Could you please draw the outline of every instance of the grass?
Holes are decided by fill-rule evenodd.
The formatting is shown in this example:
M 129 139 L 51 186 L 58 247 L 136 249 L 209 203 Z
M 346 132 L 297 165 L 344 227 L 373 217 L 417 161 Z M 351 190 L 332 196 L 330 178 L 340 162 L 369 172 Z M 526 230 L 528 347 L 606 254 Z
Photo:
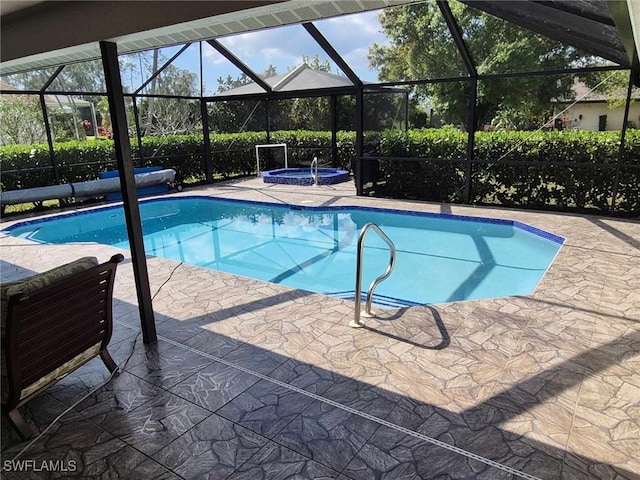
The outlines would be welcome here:
M 12 205 L 8 205 L 4 207 L 3 212 L 4 216 L 9 215 L 19 214 L 45 210 L 53 208 L 58 208 L 61 206 L 59 200 L 46 200 L 48 201 L 36 202 L 30 202 L 19 204 Z

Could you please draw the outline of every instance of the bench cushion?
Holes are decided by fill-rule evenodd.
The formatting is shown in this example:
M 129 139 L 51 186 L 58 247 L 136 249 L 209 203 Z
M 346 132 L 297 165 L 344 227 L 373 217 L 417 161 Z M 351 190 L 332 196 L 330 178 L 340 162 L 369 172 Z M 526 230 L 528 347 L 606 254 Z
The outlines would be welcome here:
M 54 283 L 98 265 L 98 260 L 94 257 L 84 257 L 75 261 L 35 275 L 11 282 L 0 285 L 0 333 L 4 343 L 5 336 L 9 299 L 14 295 L 19 293 L 30 294 Z M 3 344 L 0 350 L 1 398 L 3 404 L 8 400 L 8 381 L 5 356 L 5 349 Z

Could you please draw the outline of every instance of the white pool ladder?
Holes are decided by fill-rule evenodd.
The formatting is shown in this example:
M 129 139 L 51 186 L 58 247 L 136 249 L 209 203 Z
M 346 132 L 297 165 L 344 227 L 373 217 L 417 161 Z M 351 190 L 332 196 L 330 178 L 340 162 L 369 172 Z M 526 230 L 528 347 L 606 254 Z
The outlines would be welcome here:
M 382 239 L 386 242 L 390 249 L 390 257 L 389 264 L 385 273 L 376 278 L 371 284 L 367 293 L 365 308 L 365 312 L 361 316 L 371 317 L 375 316 L 371 312 L 371 306 L 374 290 L 379 284 L 390 276 L 394 268 L 396 259 L 396 248 L 394 244 L 391 240 L 376 223 L 370 222 L 361 229 L 358 240 L 357 252 L 356 273 L 354 319 L 348 325 L 355 328 L 360 328 L 365 325 L 360 321 L 361 313 L 362 268 L 362 259 L 364 248 L 364 241 L 366 235 L 370 229 L 374 229 Z
M 313 185 L 316 186 L 320 185 L 319 184 L 318 169 L 318 161 L 317 157 L 314 156 L 314 157 L 311 163 L 310 169 L 310 173 L 314 181 Z

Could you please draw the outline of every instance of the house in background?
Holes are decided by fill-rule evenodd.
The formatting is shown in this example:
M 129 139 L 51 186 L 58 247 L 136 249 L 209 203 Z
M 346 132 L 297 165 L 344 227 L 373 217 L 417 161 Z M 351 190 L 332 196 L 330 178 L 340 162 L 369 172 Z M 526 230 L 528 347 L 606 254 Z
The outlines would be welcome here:
M 50 116 L 54 112 L 63 112 L 69 115 L 73 119 L 73 123 L 68 125 L 67 128 L 72 137 L 78 140 L 83 139 L 87 136 L 95 136 L 100 134 L 94 126 L 99 125 L 95 106 L 92 102 L 74 96 L 54 94 L 47 94 L 43 96 L 45 106 Z M 4 109 L 2 104 L 6 102 L 14 105 L 26 103 L 36 108 L 41 108 L 39 94 L 22 94 L 18 95 L 0 95 L 0 109 L 3 115 L 2 121 L 11 122 L 16 120 Z M 22 89 L 5 81 L 0 81 L 0 89 L 6 91 L 19 91 Z M 46 143 L 46 137 L 44 123 L 42 123 L 40 143 Z M 2 138 L 0 133 L 0 144 L 21 143 Z M 17 123 L 13 128 L 19 128 L 21 124 Z
M 550 128 L 596 131 L 621 131 L 624 114 L 624 98 L 626 94 L 626 89 L 618 95 L 623 100 L 611 106 L 606 95 L 591 90 L 587 85 L 581 82 L 576 82 L 573 89 L 576 100 L 561 100 L 554 103 L 554 110 L 561 113 L 554 115 L 550 123 Z M 640 90 L 635 88 L 632 92 L 632 100 L 630 107 L 628 121 L 628 128 L 640 128 Z

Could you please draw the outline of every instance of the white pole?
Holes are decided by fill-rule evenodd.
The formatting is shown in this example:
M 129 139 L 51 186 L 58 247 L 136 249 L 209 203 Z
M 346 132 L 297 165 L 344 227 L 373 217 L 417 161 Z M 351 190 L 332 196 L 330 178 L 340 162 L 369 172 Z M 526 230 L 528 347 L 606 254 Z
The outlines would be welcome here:
M 259 145 L 257 145 L 255 146 L 256 158 L 257 176 L 260 176 L 259 156 Z

